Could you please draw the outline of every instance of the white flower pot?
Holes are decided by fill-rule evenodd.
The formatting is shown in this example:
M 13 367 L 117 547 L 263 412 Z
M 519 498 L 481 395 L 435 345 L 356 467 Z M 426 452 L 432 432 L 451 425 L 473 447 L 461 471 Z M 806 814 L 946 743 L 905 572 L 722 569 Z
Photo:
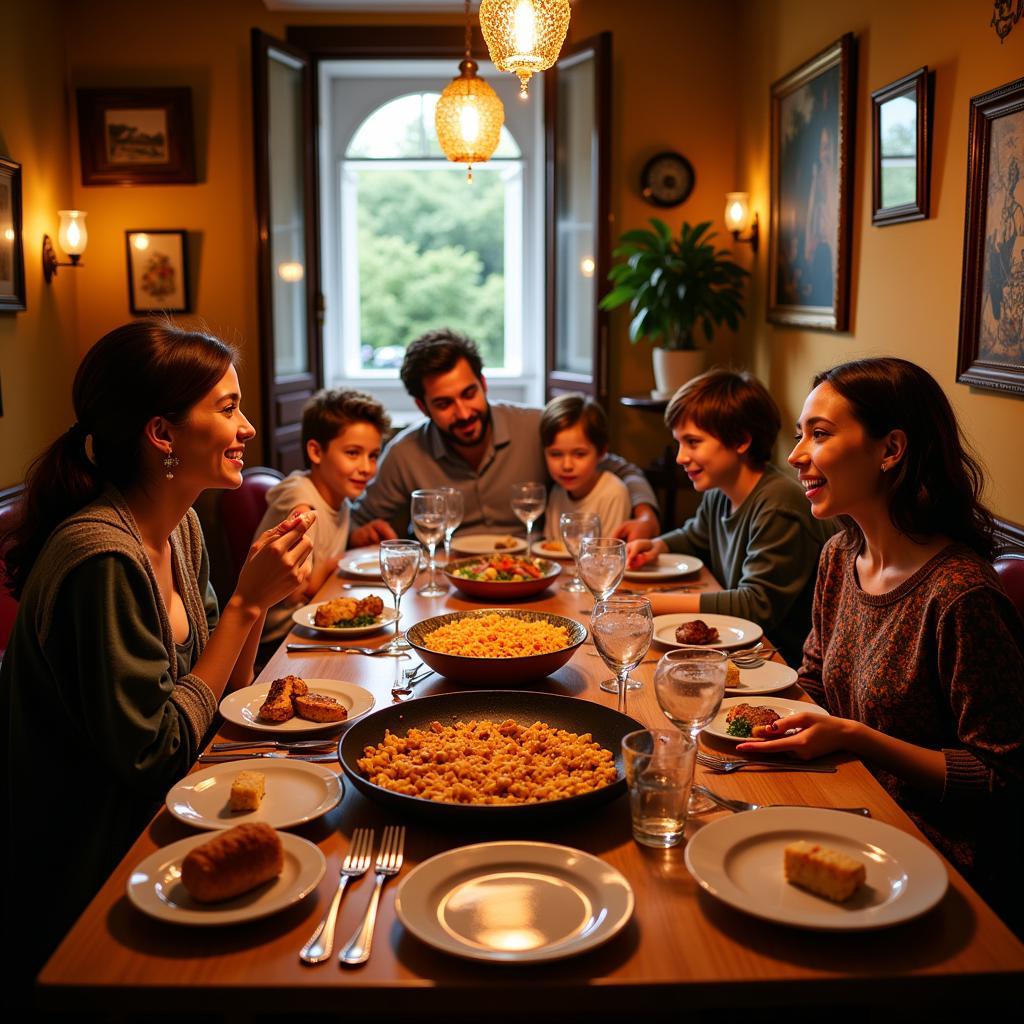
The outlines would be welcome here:
M 652 351 L 653 367 L 656 387 L 651 396 L 657 399 L 669 399 L 684 384 L 704 371 L 706 367 L 706 353 L 703 349 L 687 350 L 667 350 L 656 346 Z

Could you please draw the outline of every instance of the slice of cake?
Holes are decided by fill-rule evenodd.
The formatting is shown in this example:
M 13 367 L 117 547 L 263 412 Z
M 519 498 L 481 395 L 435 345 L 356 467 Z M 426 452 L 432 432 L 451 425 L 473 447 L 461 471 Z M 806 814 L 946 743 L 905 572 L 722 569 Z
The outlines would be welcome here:
M 231 786 L 228 805 L 230 810 L 234 812 L 245 812 L 258 810 L 265 793 L 265 773 L 257 771 L 247 770 L 238 774 L 233 781 Z
M 784 850 L 784 868 L 786 880 L 816 894 L 837 902 L 846 902 L 866 880 L 866 872 L 863 864 L 843 853 L 831 850 L 809 841 L 797 841 L 786 846 Z

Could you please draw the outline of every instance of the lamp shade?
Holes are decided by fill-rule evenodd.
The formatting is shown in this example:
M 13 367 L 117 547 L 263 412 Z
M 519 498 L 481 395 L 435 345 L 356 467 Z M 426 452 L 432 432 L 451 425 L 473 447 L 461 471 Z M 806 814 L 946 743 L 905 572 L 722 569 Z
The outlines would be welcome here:
M 435 126 L 439 143 L 448 160 L 470 165 L 487 161 L 497 148 L 504 119 L 504 109 L 500 99 L 491 87 L 477 76 L 477 63 L 468 58 L 459 63 L 460 73 L 443 91 L 435 107 Z
M 521 80 L 521 95 L 526 97 L 530 75 L 549 69 L 556 62 L 566 35 L 570 18 L 569 0 L 482 0 L 479 13 L 481 27 L 491 59 L 499 71 L 515 73 Z
M 60 220 L 58 238 L 60 247 L 64 252 L 73 257 L 79 257 L 85 250 L 88 239 L 88 235 L 85 223 L 86 212 L 78 210 L 58 210 Z
M 726 194 L 725 222 L 726 228 L 731 232 L 742 232 L 747 226 L 749 219 L 749 194 L 745 192 L 731 192 Z

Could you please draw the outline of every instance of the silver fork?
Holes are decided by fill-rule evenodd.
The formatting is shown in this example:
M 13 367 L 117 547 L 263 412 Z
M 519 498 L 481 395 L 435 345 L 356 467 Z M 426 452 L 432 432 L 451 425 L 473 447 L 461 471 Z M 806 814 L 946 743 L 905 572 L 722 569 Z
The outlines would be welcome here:
M 768 760 L 738 759 L 734 760 L 717 757 L 698 750 L 696 757 L 699 764 L 714 771 L 724 773 L 730 773 L 746 767 L 766 767 L 781 771 L 798 771 L 824 773 L 835 773 L 837 769 L 833 766 L 819 765 L 810 765 L 805 763 Z
M 339 955 L 340 963 L 352 966 L 364 964 L 370 956 L 374 928 L 379 904 L 380 893 L 387 878 L 397 875 L 402 868 L 405 836 L 405 826 L 389 826 L 385 829 L 375 866 L 376 884 L 363 921 Z
M 311 644 L 287 643 L 286 648 L 287 652 L 302 653 L 329 652 L 347 654 L 357 654 L 369 656 L 395 656 L 385 648 L 353 647 L 345 647 L 333 644 Z M 408 658 L 403 652 L 399 657 Z
M 392 688 L 392 697 L 399 701 L 412 695 L 412 686 L 423 679 L 433 671 L 425 663 L 421 663 L 417 666 L 405 669 L 402 673 L 400 682 L 397 678 Z
M 708 798 L 723 808 L 735 812 L 741 812 L 757 810 L 766 807 L 796 807 L 809 805 L 772 804 L 764 805 L 723 797 L 703 786 L 694 784 L 693 788 L 696 792 Z M 870 810 L 865 807 L 820 807 L 819 809 L 825 809 L 857 814 L 866 817 L 871 817 Z
M 341 900 L 349 879 L 359 877 L 366 873 L 370 864 L 374 834 L 372 829 L 356 829 L 353 833 L 349 848 L 340 870 L 339 883 L 327 912 L 314 933 L 299 954 L 300 960 L 308 964 L 319 964 L 329 959 L 332 953 L 337 917 Z

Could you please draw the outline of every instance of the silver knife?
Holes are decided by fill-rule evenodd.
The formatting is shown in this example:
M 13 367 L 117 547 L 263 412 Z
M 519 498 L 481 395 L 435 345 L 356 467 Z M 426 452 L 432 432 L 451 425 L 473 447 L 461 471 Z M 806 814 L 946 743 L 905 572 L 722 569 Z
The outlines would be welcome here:
M 210 748 L 212 752 L 220 752 L 263 747 L 267 747 L 279 750 L 313 750 L 328 746 L 335 747 L 337 743 L 337 736 L 320 740 L 314 739 L 288 742 L 272 740 L 258 740 L 214 743 Z
M 286 752 L 275 752 L 249 753 L 202 754 L 199 758 L 199 763 L 220 763 L 257 758 L 270 758 L 322 763 L 338 762 L 337 753 L 328 753 L 296 755 L 290 757 Z

